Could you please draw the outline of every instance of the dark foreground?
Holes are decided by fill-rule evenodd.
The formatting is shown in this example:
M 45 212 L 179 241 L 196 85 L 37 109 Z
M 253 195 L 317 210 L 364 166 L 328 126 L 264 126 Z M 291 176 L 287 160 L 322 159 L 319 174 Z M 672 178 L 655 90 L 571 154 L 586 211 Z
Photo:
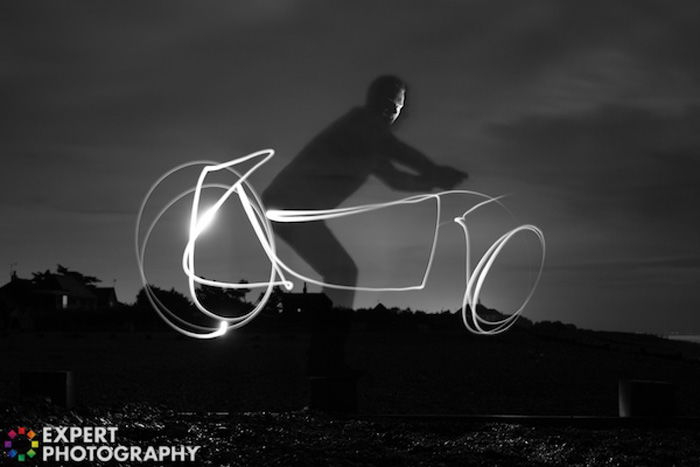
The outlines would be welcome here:
M 231 466 L 236 465 L 484 465 L 608 465 L 643 466 L 700 465 L 700 428 L 679 423 L 634 425 L 529 424 L 504 421 L 454 419 L 450 415 L 479 413 L 616 417 L 618 408 L 618 380 L 623 378 L 665 381 L 674 383 L 676 412 L 680 416 L 700 417 L 700 346 L 646 336 L 585 331 L 562 327 L 549 329 L 539 326 L 492 337 L 472 336 L 460 329 L 449 331 L 427 327 L 394 329 L 356 328 L 348 340 L 349 365 L 364 371 L 357 384 L 361 419 L 331 418 L 299 411 L 309 402 L 309 385 L 304 369 L 309 340 L 305 329 L 245 330 L 215 341 L 188 340 L 168 333 L 29 333 L 0 336 L 3 369 L 0 373 L 0 430 L 23 425 L 38 430 L 46 426 L 118 426 L 118 442 L 127 446 L 201 445 L 197 462 L 179 465 Z M 24 397 L 19 385 L 20 371 L 71 370 L 75 375 L 77 410 L 67 411 Z M 379 414 L 440 414 L 440 418 L 378 418 Z M 4 449 L 0 451 L 0 465 L 21 465 L 7 458 Z M 22 465 L 57 465 L 33 460 Z M 224 410 L 232 415 L 202 414 Z M 79 465 L 120 465 L 83 462 Z M 132 465 L 170 465 L 148 463 Z
M 195 465 L 217 466 L 260 465 L 308 466 L 335 465 L 392 465 L 561 466 L 643 466 L 700 465 L 700 445 L 697 428 L 670 425 L 664 426 L 645 425 L 610 428 L 585 428 L 573 426 L 550 426 L 461 420 L 457 419 L 403 420 L 337 418 L 300 412 L 272 413 L 261 412 L 233 414 L 184 414 L 161 407 L 133 404 L 113 408 L 65 410 L 42 404 L 14 406 L 0 410 L 0 419 L 7 424 L 40 427 L 49 425 L 66 426 L 118 426 L 118 443 L 127 445 L 162 446 L 185 444 L 202 446 Z M 3 453 L 0 457 L 0 465 L 19 465 Z M 96 462 L 89 465 L 129 465 Z M 47 465 L 40 461 L 32 465 Z
M 352 330 L 349 338 L 347 355 L 350 366 L 364 372 L 358 382 L 358 403 L 361 414 L 506 414 L 618 416 L 618 380 L 623 379 L 669 381 L 676 385 L 675 401 L 678 415 L 700 417 L 700 345 L 646 336 L 580 331 L 541 334 L 515 328 L 499 336 L 474 336 L 458 326 L 451 332 L 429 329 Z M 145 333 L 25 333 L 0 336 L 0 354 L 3 366 L 0 375 L 0 399 L 15 401 L 22 397 L 18 375 L 24 371 L 71 370 L 74 375 L 77 405 L 104 408 L 129 402 L 163 404 L 178 411 L 295 412 L 309 404 L 309 384 L 305 372 L 309 335 L 303 329 L 287 328 L 257 332 L 245 329 L 214 341 L 189 340 L 171 332 Z

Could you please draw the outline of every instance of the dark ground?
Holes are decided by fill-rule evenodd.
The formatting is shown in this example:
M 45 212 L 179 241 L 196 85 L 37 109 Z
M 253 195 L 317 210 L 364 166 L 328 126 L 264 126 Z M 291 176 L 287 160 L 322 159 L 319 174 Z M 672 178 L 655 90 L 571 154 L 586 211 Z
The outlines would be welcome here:
M 444 333 L 425 328 L 390 330 L 354 328 L 348 343 L 348 360 L 353 367 L 365 370 L 358 383 L 360 419 L 329 418 L 301 411 L 308 401 L 308 385 L 303 371 L 309 335 L 302 331 L 242 331 L 213 342 L 184 339 L 170 332 L 143 333 L 13 334 L 0 337 L 0 354 L 3 364 L 0 380 L 0 429 L 19 424 L 117 425 L 125 438 L 151 444 L 154 439 L 173 444 L 201 442 L 204 465 L 700 465 L 700 429 L 678 425 L 583 428 L 574 426 L 536 426 L 451 420 L 427 423 L 419 419 L 391 420 L 371 418 L 378 414 L 519 414 L 616 416 L 618 378 L 659 379 L 675 383 L 678 414 L 685 416 L 700 416 L 700 346 L 645 336 L 542 327 L 536 331 L 522 329 L 495 337 L 473 336 L 462 330 Z M 71 412 L 20 398 L 17 372 L 36 369 L 72 369 L 76 376 L 78 407 Z M 230 411 L 230 416 L 204 415 L 206 411 Z M 184 411 L 199 413 L 191 416 L 176 415 Z
M 676 383 L 679 414 L 700 416 L 700 345 L 645 336 L 562 329 L 530 331 L 514 329 L 500 336 L 474 336 L 456 326 L 455 333 L 437 332 L 430 329 L 409 329 L 390 331 L 354 329 L 349 338 L 347 355 L 351 367 L 365 371 L 358 383 L 360 412 L 367 414 L 399 413 L 584 415 L 615 416 L 618 412 L 618 379 L 623 378 L 663 380 Z M 0 336 L 0 355 L 4 366 L 0 376 L 0 399 L 18 396 L 17 373 L 23 370 L 71 369 L 75 373 L 78 402 L 90 406 L 107 406 L 129 402 L 165 403 L 173 409 L 185 411 L 298 411 L 307 404 L 308 390 L 305 368 L 309 336 L 301 330 L 253 332 L 246 329 L 210 342 L 184 338 L 172 332 L 57 334 L 20 333 Z
M 212 414 L 182 415 L 164 408 L 138 404 L 129 404 L 118 408 L 82 409 L 70 412 L 55 408 L 36 406 L 15 407 L 0 412 L 2 419 L 20 421 L 28 426 L 58 425 L 63 426 L 118 426 L 119 443 L 126 445 L 202 445 L 197 465 L 210 466 L 243 466 L 250 465 L 295 466 L 357 465 L 396 466 L 410 465 L 423 466 L 458 465 L 491 466 L 700 466 L 700 446 L 697 429 L 677 427 L 592 428 L 532 426 L 510 423 L 494 423 L 453 421 L 376 421 L 348 418 L 335 418 L 298 412 L 274 413 L 244 413 L 224 416 Z M 0 456 L 0 465 L 18 465 L 16 461 Z M 97 463 L 91 465 L 120 465 Z

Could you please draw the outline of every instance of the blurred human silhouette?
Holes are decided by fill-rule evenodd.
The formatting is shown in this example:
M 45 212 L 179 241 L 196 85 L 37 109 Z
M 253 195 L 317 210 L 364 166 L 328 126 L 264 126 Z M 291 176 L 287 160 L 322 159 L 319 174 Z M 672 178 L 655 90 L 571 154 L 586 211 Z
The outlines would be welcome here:
M 434 188 L 451 189 L 466 178 L 467 174 L 456 169 L 435 164 L 427 156 L 396 138 L 391 130 L 406 102 L 407 85 L 398 77 L 386 75 L 375 79 L 368 88 L 365 105 L 353 108 L 312 139 L 301 151 L 275 178 L 263 193 L 263 201 L 268 208 L 281 209 L 333 209 L 347 199 L 373 174 L 393 189 L 416 192 L 428 192 Z M 354 261 L 325 223 L 320 221 L 303 223 L 279 223 L 274 225 L 275 232 L 304 260 L 320 275 L 325 283 L 348 286 L 356 286 L 358 270 Z M 324 291 L 338 308 L 352 308 L 355 293 L 350 290 L 339 290 L 325 287 Z M 398 164 L 410 170 L 402 170 L 394 164 Z

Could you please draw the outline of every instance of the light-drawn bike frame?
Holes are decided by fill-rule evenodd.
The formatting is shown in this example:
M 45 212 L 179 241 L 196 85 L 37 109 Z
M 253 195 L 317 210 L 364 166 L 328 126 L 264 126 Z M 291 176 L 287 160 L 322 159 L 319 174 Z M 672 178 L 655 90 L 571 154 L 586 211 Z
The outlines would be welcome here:
M 465 240 L 465 290 L 462 301 L 462 321 L 469 331 L 478 334 L 498 334 L 510 328 L 531 298 L 542 274 L 545 257 L 545 240 L 542 231 L 536 225 L 524 224 L 506 232 L 494 242 L 482 256 L 475 267 L 471 271 L 470 238 L 466 218 L 471 213 L 487 204 L 496 203 L 503 206 L 500 200 L 503 196 L 493 197 L 471 190 L 450 190 L 437 193 L 416 195 L 393 201 L 326 210 L 266 210 L 258 194 L 248 180 L 249 176 L 274 156 L 274 150 L 266 149 L 223 163 L 208 161 L 194 161 L 177 166 L 165 173 L 150 187 L 139 208 L 135 229 L 135 248 L 141 281 L 149 301 L 161 318 L 173 329 L 189 337 L 207 339 L 223 336 L 229 329 L 240 328 L 256 317 L 265 306 L 275 286 L 281 286 L 288 290 L 293 290 L 293 283 L 287 279 L 288 275 L 307 282 L 329 288 L 359 291 L 397 291 L 420 290 L 424 288 L 431 270 L 440 229 L 445 223 L 440 223 L 441 198 L 451 195 L 465 195 L 475 197 L 480 200 L 453 221 L 461 227 Z M 419 284 L 402 287 L 370 287 L 328 283 L 305 276 L 290 268 L 278 256 L 271 222 L 295 223 L 321 221 L 400 206 L 434 201 L 436 212 L 430 254 Z M 213 221 L 219 209 L 233 194 L 237 195 L 248 220 L 270 263 L 269 280 L 242 284 L 205 279 L 197 275 L 194 266 L 195 247 L 198 238 Z M 149 239 L 158 222 L 171 207 L 190 194 L 194 194 L 190 218 L 188 239 L 182 257 L 182 269 L 188 280 L 188 288 L 194 304 L 204 315 L 219 321 L 219 327 L 207 327 L 188 322 L 167 308 L 158 298 L 149 284 L 144 268 L 144 257 Z M 537 274 L 527 295 L 519 307 L 508 316 L 499 320 L 488 320 L 478 315 L 476 305 L 487 275 L 498 255 L 512 237 L 521 232 L 532 232 L 541 244 L 541 256 Z M 253 309 L 241 316 L 227 317 L 208 310 L 197 298 L 196 284 L 229 289 L 265 289 L 263 295 Z M 184 191 L 170 201 L 159 211 L 140 240 L 144 210 L 157 187 L 175 173 L 186 168 L 203 165 L 195 187 Z M 201 193 L 203 189 L 220 189 L 226 191 L 210 208 L 200 213 Z M 220 171 L 229 171 L 238 179 L 231 185 L 216 183 L 204 184 L 207 174 Z M 255 163 L 247 171 L 241 172 L 234 167 L 250 161 Z

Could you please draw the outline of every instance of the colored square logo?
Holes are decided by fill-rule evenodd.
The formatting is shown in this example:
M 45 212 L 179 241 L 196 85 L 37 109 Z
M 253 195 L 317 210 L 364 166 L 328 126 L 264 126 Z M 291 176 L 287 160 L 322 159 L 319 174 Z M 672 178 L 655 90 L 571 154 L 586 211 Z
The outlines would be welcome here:
M 11 439 L 4 441 L 3 445 L 8 457 L 12 459 L 15 459 L 19 462 L 24 462 L 35 457 L 37 453 L 34 449 L 39 447 L 40 443 L 40 439 L 37 438 L 37 433 L 32 430 L 25 427 L 17 427 L 16 430 L 12 429 L 6 435 Z M 27 440 L 23 443 L 19 443 L 22 445 L 22 450 L 24 450 L 25 442 L 29 444 L 29 449 L 25 452 L 19 452 L 17 449 L 17 443 L 22 441 Z

